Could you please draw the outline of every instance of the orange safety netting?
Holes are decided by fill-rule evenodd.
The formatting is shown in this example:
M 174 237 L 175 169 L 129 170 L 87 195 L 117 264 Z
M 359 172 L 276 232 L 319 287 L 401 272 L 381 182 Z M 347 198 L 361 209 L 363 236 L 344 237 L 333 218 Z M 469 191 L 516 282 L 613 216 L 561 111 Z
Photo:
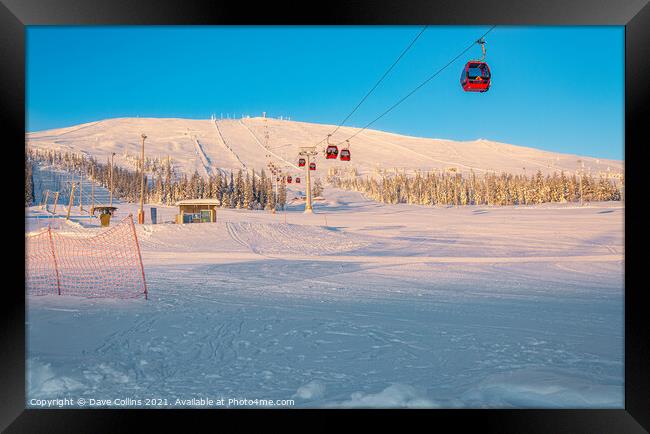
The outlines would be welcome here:
M 28 294 L 37 295 L 53 294 L 98 297 L 132 298 L 142 295 L 147 296 L 147 287 L 136 232 L 131 214 L 116 225 L 104 230 L 99 235 L 88 237 L 79 237 L 72 235 L 64 235 L 53 232 L 50 228 L 38 234 L 26 237 L 26 290 Z

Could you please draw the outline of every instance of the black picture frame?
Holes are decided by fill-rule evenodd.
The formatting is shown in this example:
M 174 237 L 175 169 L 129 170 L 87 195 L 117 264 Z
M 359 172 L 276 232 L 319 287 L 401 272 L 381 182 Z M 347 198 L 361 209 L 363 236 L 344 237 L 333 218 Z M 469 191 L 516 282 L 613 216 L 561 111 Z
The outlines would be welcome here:
M 635 433 L 650 430 L 650 377 L 648 373 L 650 346 L 647 287 L 642 284 L 647 267 L 647 217 L 641 200 L 648 133 L 645 105 L 650 101 L 650 6 L 646 0 L 567 1 L 557 0 L 407 1 L 328 1 L 312 5 L 307 2 L 260 3 L 186 0 L 101 1 L 97 0 L 0 0 L 0 115 L 5 156 L 5 166 L 17 171 L 10 176 L 22 177 L 25 134 L 25 25 L 110 25 L 237 24 L 334 24 L 531 25 L 625 25 L 625 173 L 626 179 L 625 238 L 625 409 L 617 410 L 320 410 L 124 410 L 25 410 L 25 297 L 20 285 L 25 280 L 19 252 L 24 252 L 24 237 L 18 230 L 3 231 L 3 239 L 12 243 L 5 256 L 18 264 L 7 268 L 18 280 L 4 279 L 0 339 L 2 355 L 0 374 L 0 428 L 9 432 L 130 432 L 143 422 L 151 428 L 155 422 L 195 431 L 200 418 L 215 418 L 221 429 L 224 422 L 236 422 L 242 432 L 255 421 L 290 422 L 299 428 L 294 416 L 314 416 L 319 421 L 305 427 L 319 431 L 336 429 L 337 419 L 329 416 L 354 413 L 381 425 L 396 424 L 403 429 L 421 422 L 428 428 L 441 427 L 443 423 L 481 431 L 510 432 Z M 24 207 L 23 191 L 9 180 L 10 189 L 3 195 L 9 206 Z M 13 220 L 9 211 L 5 224 L 10 225 Z

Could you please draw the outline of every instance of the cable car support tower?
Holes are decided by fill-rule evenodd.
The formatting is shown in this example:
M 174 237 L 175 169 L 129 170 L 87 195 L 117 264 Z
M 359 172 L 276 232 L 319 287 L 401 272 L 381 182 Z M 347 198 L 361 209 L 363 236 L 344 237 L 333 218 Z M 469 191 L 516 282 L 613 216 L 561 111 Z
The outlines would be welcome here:
M 306 175 L 306 183 L 305 187 L 306 193 L 306 197 L 305 208 L 304 213 L 313 213 L 312 202 L 312 196 L 310 174 L 310 157 L 313 157 L 317 155 L 316 146 L 311 146 L 309 147 L 300 147 L 299 156 L 305 157 L 306 161 L 305 169 Z

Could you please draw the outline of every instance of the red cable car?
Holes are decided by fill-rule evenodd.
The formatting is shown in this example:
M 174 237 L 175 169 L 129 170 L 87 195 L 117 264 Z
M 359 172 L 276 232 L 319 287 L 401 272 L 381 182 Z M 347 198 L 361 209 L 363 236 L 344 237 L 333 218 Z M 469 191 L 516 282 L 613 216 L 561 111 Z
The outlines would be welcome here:
M 312 161 L 309 165 L 309 170 L 313 170 L 312 171 L 316 170 L 316 164 L 313 162 Z
M 298 166 L 300 167 L 304 167 L 306 163 L 306 160 L 304 158 L 300 158 L 298 161 Z
M 350 151 L 347 149 L 342 149 L 340 153 L 340 160 L 343 161 L 350 161 Z
M 460 83 L 464 91 L 469 92 L 485 92 L 489 89 L 491 82 L 491 74 L 490 69 L 486 62 L 484 62 L 486 52 L 483 39 L 481 39 L 476 42 L 481 45 L 483 55 L 480 60 L 469 60 L 461 72 Z
M 464 91 L 469 92 L 485 92 L 489 89 L 491 81 L 491 75 L 489 67 L 486 62 L 476 61 L 469 61 L 465 66 L 461 74 L 460 82 Z
M 339 150 L 338 152 L 338 147 L 335 145 L 328 145 L 326 149 L 326 159 L 336 159 L 338 156 Z
M 325 152 L 326 158 L 327 159 L 336 159 L 338 156 L 339 151 L 337 146 L 329 142 L 329 138 L 331 137 L 331 134 L 328 134 L 327 139 L 327 147 Z
M 286 180 L 288 184 L 292 183 L 292 176 L 287 176 Z
M 296 177 L 296 178 L 295 180 L 296 184 L 300 184 L 300 177 Z

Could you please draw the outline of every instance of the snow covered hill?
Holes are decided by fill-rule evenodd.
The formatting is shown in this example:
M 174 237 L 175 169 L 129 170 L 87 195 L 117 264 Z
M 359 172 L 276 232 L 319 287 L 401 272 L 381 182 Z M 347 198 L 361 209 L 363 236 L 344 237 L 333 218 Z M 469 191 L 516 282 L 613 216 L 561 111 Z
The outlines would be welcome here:
M 147 118 L 115 118 L 64 128 L 25 134 L 27 145 L 39 149 L 55 149 L 86 153 L 104 162 L 114 151 L 116 164 L 134 169 L 140 151 L 141 133 L 147 134 L 146 153 L 148 157 L 172 158 L 176 168 L 187 173 L 197 172 L 205 176 L 220 170 L 261 169 L 266 167 L 268 161 L 272 161 L 290 173 L 297 174 L 302 170 L 296 166 L 298 147 L 313 145 L 321 141 L 334 129 L 334 125 L 318 124 L 258 117 L 240 119 L 206 120 Z M 557 171 L 574 172 L 584 161 L 584 167 L 594 175 L 610 173 L 619 175 L 624 168 L 621 160 L 607 160 L 550 152 L 486 140 L 460 141 L 412 137 L 373 130 L 365 130 L 351 140 L 352 161 L 325 160 L 322 154 L 317 157 L 318 174 L 325 174 L 330 167 L 355 168 L 361 175 L 384 169 L 415 170 L 453 170 L 481 174 L 489 171 L 532 174 L 540 170 L 544 173 Z M 333 142 L 338 143 L 355 133 L 359 129 L 342 126 L 332 138 Z M 268 149 L 264 136 L 268 132 Z M 324 143 L 318 149 L 324 151 Z

